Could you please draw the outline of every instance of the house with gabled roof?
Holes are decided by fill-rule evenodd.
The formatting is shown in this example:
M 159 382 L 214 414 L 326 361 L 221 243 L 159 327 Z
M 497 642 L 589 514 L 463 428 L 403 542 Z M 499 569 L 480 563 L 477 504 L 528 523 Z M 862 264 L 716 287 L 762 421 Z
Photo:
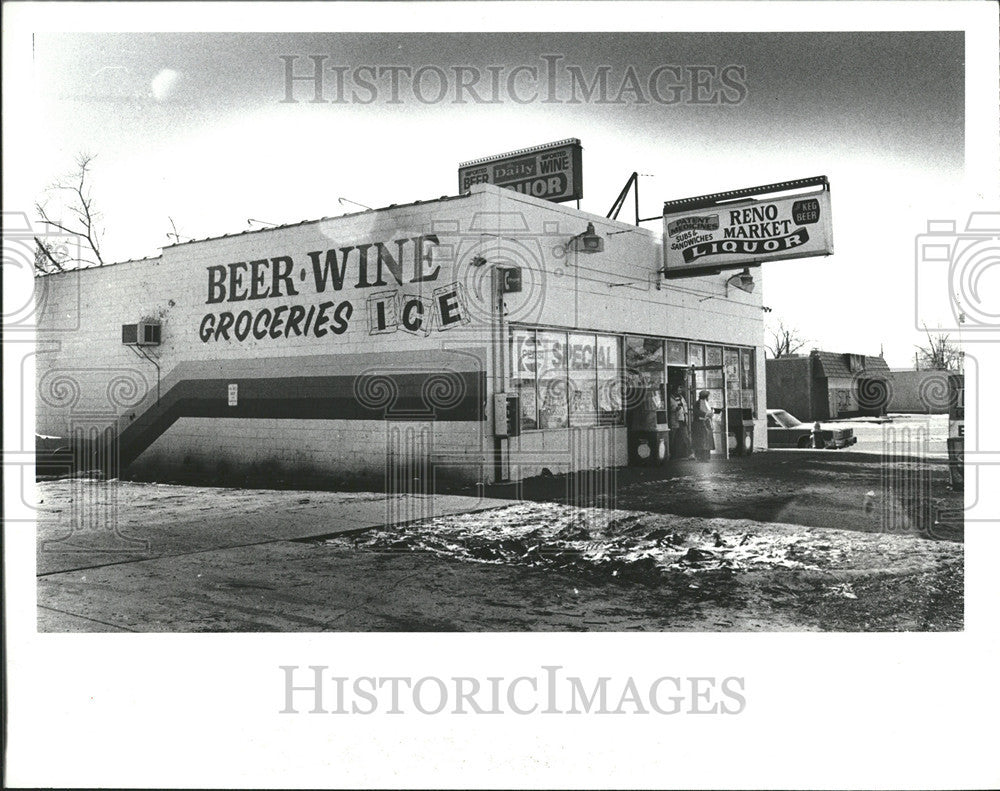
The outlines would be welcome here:
M 831 420 L 866 415 L 885 415 L 889 400 L 892 376 L 889 366 L 882 356 L 822 351 L 814 349 L 807 355 L 791 355 L 766 360 L 766 399 L 768 409 L 784 409 L 803 421 Z

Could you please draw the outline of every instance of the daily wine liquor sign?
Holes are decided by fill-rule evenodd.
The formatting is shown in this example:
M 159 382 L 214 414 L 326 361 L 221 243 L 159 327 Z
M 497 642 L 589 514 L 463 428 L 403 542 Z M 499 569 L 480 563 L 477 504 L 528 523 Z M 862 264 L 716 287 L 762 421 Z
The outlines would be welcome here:
M 459 170 L 459 189 L 461 193 L 467 192 L 473 184 L 488 183 L 538 198 L 558 202 L 582 198 L 582 148 L 579 140 L 575 138 L 519 150 L 506 154 L 461 163 Z
M 668 202 L 664 203 L 664 274 L 667 278 L 693 276 L 759 264 L 765 261 L 833 254 L 833 246 L 829 183 L 825 176 L 792 181 Z M 802 192 L 807 187 L 819 187 L 813 191 Z

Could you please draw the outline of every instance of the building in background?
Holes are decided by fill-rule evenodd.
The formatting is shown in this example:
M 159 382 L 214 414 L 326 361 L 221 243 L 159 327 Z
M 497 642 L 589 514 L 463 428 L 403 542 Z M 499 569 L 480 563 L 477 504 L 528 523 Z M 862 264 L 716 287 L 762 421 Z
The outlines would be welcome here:
M 956 390 L 951 380 L 957 378 L 959 382 L 958 391 L 964 388 L 964 376 L 961 372 L 929 369 L 892 369 L 892 387 L 888 407 L 888 412 L 916 414 L 941 414 L 949 412 L 957 399 Z
M 488 184 L 475 184 L 463 195 L 172 245 L 158 257 L 44 276 L 40 282 L 37 370 L 37 433 L 50 436 L 86 438 L 122 475 L 164 479 L 237 480 L 247 471 L 275 480 L 335 482 L 357 478 L 428 489 L 445 480 L 486 483 L 575 470 L 608 468 L 663 455 L 663 449 L 630 447 L 629 423 L 640 404 L 661 399 L 667 385 L 709 389 L 716 409 L 738 409 L 756 428 L 756 447 L 766 447 L 762 307 L 760 294 L 726 287 L 727 273 L 664 281 L 662 234 Z
M 866 415 L 886 415 L 892 383 L 892 375 L 884 357 L 813 350 L 807 355 L 792 355 L 766 360 L 767 407 L 771 409 L 784 409 L 803 421 L 818 421 Z

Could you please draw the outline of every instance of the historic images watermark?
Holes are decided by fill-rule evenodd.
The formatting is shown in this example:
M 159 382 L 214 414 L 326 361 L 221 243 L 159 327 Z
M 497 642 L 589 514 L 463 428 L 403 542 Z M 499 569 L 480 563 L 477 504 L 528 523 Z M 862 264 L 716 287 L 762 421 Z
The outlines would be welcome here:
M 588 68 L 567 62 L 562 54 L 543 54 L 533 63 L 479 66 L 473 65 L 384 65 L 369 64 L 347 65 L 334 63 L 328 55 L 318 54 L 305 55 L 281 54 L 282 103 L 389 104 L 523 104 L 697 105 L 738 105 L 745 101 L 749 92 L 746 67 L 738 64 L 661 64 L 645 72 L 630 64 L 623 69 L 606 64 Z
M 565 674 L 561 665 L 542 665 L 535 674 L 515 676 L 339 676 L 326 665 L 280 665 L 283 701 L 280 714 L 450 714 L 520 715 L 589 714 L 698 714 L 735 715 L 743 713 L 747 705 L 744 676 L 661 676 L 654 678 L 603 676 L 586 678 Z

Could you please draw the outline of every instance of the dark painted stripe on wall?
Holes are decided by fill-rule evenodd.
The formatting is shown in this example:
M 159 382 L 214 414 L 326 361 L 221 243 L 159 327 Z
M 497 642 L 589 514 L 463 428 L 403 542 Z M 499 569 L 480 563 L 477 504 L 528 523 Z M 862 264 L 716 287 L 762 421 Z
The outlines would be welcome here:
M 163 394 L 158 402 L 118 432 L 119 463 L 122 469 L 132 462 L 175 422 L 183 417 L 262 419 L 377 420 L 408 419 L 481 422 L 485 415 L 485 374 L 481 372 L 445 372 L 381 374 L 374 377 L 338 376 L 264 378 L 197 379 L 180 381 Z M 230 383 L 238 386 L 237 406 L 228 406 L 228 390 Z

